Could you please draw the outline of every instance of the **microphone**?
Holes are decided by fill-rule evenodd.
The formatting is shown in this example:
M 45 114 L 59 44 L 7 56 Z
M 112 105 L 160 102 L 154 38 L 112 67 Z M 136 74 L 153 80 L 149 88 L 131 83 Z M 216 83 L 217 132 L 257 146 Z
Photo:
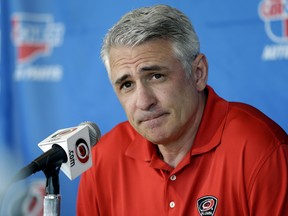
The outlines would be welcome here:
M 73 180 L 92 166 L 91 148 L 98 142 L 101 136 L 100 130 L 96 124 L 92 122 L 87 121 L 82 123 L 78 126 L 64 129 L 57 130 L 56 132 L 49 136 L 38 144 L 40 148 L 44 153 L 34 160 L 28 165 L 20 170 L 15 176 L 12 181 L 13 182 L 24 179 L 33 174 L 39 171 L 43 170 L 52 169 L 61 166 L 61 169 L 67 177 L 71 180 Z

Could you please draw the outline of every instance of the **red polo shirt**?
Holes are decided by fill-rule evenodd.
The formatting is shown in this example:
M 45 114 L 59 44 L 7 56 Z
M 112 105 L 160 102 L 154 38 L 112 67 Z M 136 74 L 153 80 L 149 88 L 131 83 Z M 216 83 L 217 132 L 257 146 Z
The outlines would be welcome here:
M 165 215 L 186 216 L 209 215 L 222 216 L 226 215 L 257 216 L 288 215 L 288 141 L 287 134 L 271 120 L 253 107 L 239 103 L 230 103 L 217 96 L 211 87 L 207 87 L 208 98 L 201 124 L 190 152 L 186 155 L 175 169 L 165 163 L 158 157 L 156 145 L 149 142 L 137 133 L 128 122 L 122 123 L 101 138 L 100 142 L 93 148 L 93 167 L 82 175 L 78 192 L 77 215 L 82 216 L 98 215 L 107 216 L 156 216 Z

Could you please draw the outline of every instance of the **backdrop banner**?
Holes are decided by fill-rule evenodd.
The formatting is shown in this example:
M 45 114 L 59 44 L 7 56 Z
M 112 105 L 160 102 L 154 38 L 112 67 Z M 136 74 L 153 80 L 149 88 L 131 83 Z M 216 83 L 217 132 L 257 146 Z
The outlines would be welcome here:
M 0 53 L 0 184 L 1 215 L 43 215 L 43 198 L 45 187 L 45 175 L 40 172 L 10 186 L 6 187 L 10 177 L 42 153 L 37 144 L 59 129 L 76 126 L 85 121 L 95 122 L 103 134 L 109 131 L 112 127 L 127 119 L 110 84 L 105 68 L 100 59 L 100 52 L 102 41 L 106 32 L 124 13 L 141 6 L 147 6 L 162 3 L 177 7 L 190 17 L 200 39 L 201 51 L 207 56 L 209 64 L 209 83 L 219 95 L 230 101 L 239 101 L 251 104 L 266 114 L 288 131 L 288 95 L 287 91 L 288 71 L 288 1 L 275 0 L 237 1 L 222 0 L 214 1 L 204 0 L 200 1 L 182 0 L 177 1 L 161 0 L 141 0 L 102 1 L 36 0 L 1 0 L 0 11 L 0 30 L 1 34 Z M 77 192 L 79 177 L 71 181 L 60 171 L 61 215 L 75 215 Z

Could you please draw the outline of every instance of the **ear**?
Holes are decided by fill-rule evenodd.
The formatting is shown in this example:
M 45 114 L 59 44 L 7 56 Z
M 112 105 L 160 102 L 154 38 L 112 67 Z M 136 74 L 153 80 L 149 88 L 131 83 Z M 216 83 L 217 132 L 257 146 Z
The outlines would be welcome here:
M 203 91 L 205 88 L 207 84 L 208 76 L 208 63 L 205 55 L 203 54 L 199 54 L 195 59 L 193 62 L 192 67 L 192 71 L 194 78 L 197 90 L 199 91 Z

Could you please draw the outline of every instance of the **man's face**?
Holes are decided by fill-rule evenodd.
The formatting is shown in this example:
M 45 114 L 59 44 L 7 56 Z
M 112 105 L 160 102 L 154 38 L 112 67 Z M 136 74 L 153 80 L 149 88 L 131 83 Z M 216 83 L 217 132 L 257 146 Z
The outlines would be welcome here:
M 125 111 L 130 124 L 143 136 L 155 144 L 168 144 L 176 141 L 182 136 L 190 132 L 194 128 L 197 121 L 200 122 L 202 112 L 200 102 L 199 104 L 200 92 L 204 89 L 197 86 L 196 76 L 187 77 L 180 61 L 174 56 L 170 42 L 163 40 L 156 40 L 134 47 L 113 47 L 110 51 L 110 73 L 111 81 L 118 97 Z

